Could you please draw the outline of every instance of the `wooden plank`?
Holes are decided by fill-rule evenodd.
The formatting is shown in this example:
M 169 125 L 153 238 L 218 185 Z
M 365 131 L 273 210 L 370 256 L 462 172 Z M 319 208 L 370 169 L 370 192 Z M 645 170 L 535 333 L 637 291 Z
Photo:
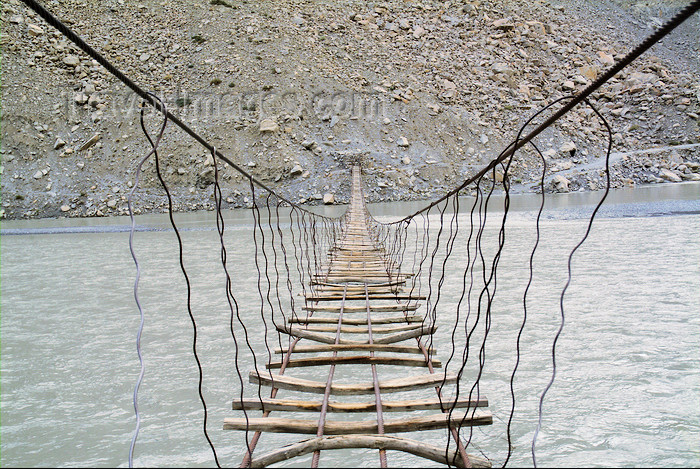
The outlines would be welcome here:
M 294 367 L 317 366 L 336 364 L 375 364 L 405 366 L 414 366 L 423 367 L 427 366 L 425 359 L 421 358 L 409 358 L 393 356 L 369 357 L 371 356 L 344 356 L 338 357 L 324 356 L 322 357 L 317 357 L 289 360 L 287 366 L 289 368 Z M 273 362 L 265 365 L 267 369 L 277 369 L 281 367 L 282 362 Z M 442 363 L 436 359 L 432 359 L 432 364 L 434 368 L 442 368 Z
M 397 333 L 384 336 L 383 337 L 373 338 L 373 342 L 376 344 L 389 344 L 398 342 L 412 338 L 420 337 L 420 336 L 433 334 L 436 330 L 438 326 L 434 325 L 432 326 L 428 326 L 420 327 L 416 329 Z
M 325 281 L 346 283 L 351 284 L 363 284 L 367 283 L 369 286 L 373 282 L 381 283 L 386 282 L 390 280 L 396 280 L 399 278 L 406 280 L 410 277 L 402 274 L 400 277 L 394 276 L 390 277 L 386 275 L 380 276 L 372 276 L 372 277 L 356 275 L 350 276 L 337 276 L 331 275 L 327 277 L 322 276 L 318 277 Z
M 374 344 L 390 344 L 425 335 L 433 334 L 436 330 L 438 326 L 422 326 L 418 324 L 410 327 L 412 329 L 401 332 L 392 333 L 382 337 L 373 338 Z M 300 326 L 292 326 L 286 325 L 277 325 L 276 329 L 280 332 L 296 337 L 303 338 L 327 344 L 334 344 L 336 341 L 336 337 L 331 335 L 311 331 Z M 340 344 L 365 344 L 369 341 L 362 341 L 339 338 L 338 340 Z M 366 330 L 361 332 L 367 332 Z
M 317 353 L 339 351 L 337 352 L 354 351 L 367 351 L 401 353 L 410 353 L 423 354 L 422 350 L 418 347 L 404 346 L 389 344 L 329 344 L 325 345 L 318 345 L 296 346 L 291 353 Z M 273 351 L 277 354 L 286 353 L 288 349 L 283 349 L 277 348 Z M 435 354 L 435 349 L 433 348 L 427 349 L 428 353 Z
M 369 300 L 425 300 L 427 297 L 423 295 L 399 293 L 397 294 L 372 294 L 370 291 L 369 296 Z M 311 294 L 306 296 L 306 301 L 314 302 L 323 301 L 339 301 L 344 299 L 343 295 L 315 295 Z M 347 300 L 364 300 L 366 295 L 348 295 L 344 297 Z
M 283 389 L 324 394 L 326 387 L 326 382 L 315 381 L 283 375 L 275 375 L 271 378 L 269 373 L 265 372 L 259 373 L 252 370 L 249 374 L 249 382 L 256 384 L 260 384 Z M 382 393 L 396 392 L 437 386 L 443 383 L 454 383 L 457 378 L 455 374 L 450 374 L 445 378 L 443 374 L 431 374 L 417 375 L 381 381 L 379 383 L 379 388 Z M 332 383 L 331 388 L 331 394 L 340 395 L 355 395 L 374 394 L 374 385 L 372 381 L 358 384 L 348 384 Z
M 340 292 L 347 291 L 348 293 L 359 294 L 355 292 L 364 293 L 365 289 L 365 285 L 347 285 L 338 287 L 334 286 L 320 286 L 313 289 L 314 291 L 321 292 Z M 373 292 L 394 293 L 398 291 L 402 291 L 400 287 L 367 285 L 367 292 Z
M 335 344 L 336 340 L 335 336 L 309 331 L 300 327 L 291 327 L 288 325 L 277 325 L 276 329 L 280 332 L 288 334 L 292 336 L 306 339 L 327 344 Z M 346 339 L 339 339 L 340 344 L 360 344 L 365 343 L 360 341 L 354 341 Z
M 381 334 L 395 333 L 417 329 L 421 327 L 421 323 L 415 324 L 406 324 L 382 327 L 380 326 L 374 327 L 375 322 L 373 321 L 372 333 Z M 351 334 L 368 334 L 368 327 L 354 326 L 347 326 L 343 325 L 340 329 L 340 333 Z M 337 326 L 319 326 L 309 325 L 307 326 L 301 326 L 304 330 L 316 332 L 337 332 Z M 345 319 L 342 324 L 346 324 Z
M 371 319 L 373 324 L 411 323 L 422 322 L 424 316 L 416 315 L 381 317 Z M 337 324 L 339 318 L 335 317 L 312 316 L 307 318 L 297 316 L 288 318 L 287 319 L 289 323 L 300 323 L 305 324 L 309 323 L 324 324 Z M 363 318 L 345 318 L 344 316 L 342 323 L 349 325 L 358 325 L 367 324 L 367 319 Z
M 359 260 L 355 259 L 355 260 L 346 261 L 342 260 L 333 260 L 331 264 L 328 265 L 338 269 L 344 269 L 346 268 L 359 270 L 364 269 L 369 267 L 376 268 L 382 268 L 387 267 L 395 264 L 385 260 Z M 327 265 L 321 267 L 329 267 Z
M 386 282 L 390 280 L 394 281 L 401 278 L 413 277 L 415 274 L 411 272 L 402 271 L 399 273 L 393 270 L 391 271 L 391 275 L 385 272 L 367 272 L 353 273 L 338 269 L 338 270 L 335 269 L 321 274 L 313 274 L 312 278 L 330 282 L 355 282 L 364 283 L 366 279 Z M 342 280 L 327 280 L 328 277 L 335 278 L 339 278 Z M 360 279 L 358 280 L 344 280 L 348 278 L 355 279 Z
M 401 276 L 399 272 L 395 271 L 388 271 L 385 269 L 346 268 L 334 268 L 328 272 L 328 276 L 342 276 L 371 277 L 397 278 Z
M 491 425 L 493 417 L 489 411 L 479 410 L 453 411 L 451 415 L 447 413 L 440 413 L 409 418 L 384 421 L 384 432 L 389 433 L 397 433 L 429 430 L 446 428 L 449 422 L 453 425 L 472 426 Z M 263 418 L 225 418 L 223 430 L 242 430 L 281 433 L 316 434 L 318 429 L 318 420 L 311 420 L 267 417 Z M 324 427 L 324 435 L 374 434 L 378 433 L 377 419 L 369 421 L 332 421 L 326 420 Z
M 382 400 L 382 412 L 403 412 L 417 410 L 438 410 L 443 411 L 451 408 L 453 404 L 458 408 L 488 407 L 488 402 L 486 398 L 475 399 L 461 398 L 455 402 L 455 399 L 444 399 L 441 406 L 440 399 L 436 398 L 410 400 L 392 401 Z M 264 412 L 273 411 L 312 412 L 320 412 L 322 405 L 322 401 L 312 401 L 291 399 L 253 398 L 248 398 L 241 400 L 232 400 L 232 410 L 260 410 Z M 365 402 L 347 402 L 329 401 L 327 411 L 337 413 L 359 413 L 376 412 L 376 403 L 374 400 Z
M 330 283 L 326 282 L 315 282 L 316 289 L 338 289 L 343 290 L 348 289 L 348 291 L 360 290 L 364 291 L 365 285 L 363 284 Z M 405 281 L 395 281 L 393 282 L 387 282 L 380 284 L 367 284 L 368 289 L 390 288 L 394 289 L 402 287 Z
M 465 466 L 459 454 L 456 450 L 447 459 L 445 448 L 435 446 L 422 442 L 390 435 L 342 435 L 340 436 L 327 436 L 306 440 L 282 447 L 252 460 L 251 467 L 267 467 L 273 464 L 317 451 L 338 449 L 359 448 L 391 450 L 406 452 L 441 464 L 460 468 Z M 468 457 L 471 468 L 491 468 L 491 463 L 487 459 L 469 454 Z
M 390 263 L 394 263 L 393 259 L 379 255 L 372 255 L 353 253 L 354 254 L 338 255 L 339 254 L 330 255 L 327 260 L 321 265 L 332 265 L 341 266 L 355 264 L 363 265 L 364 264 L 386 265 Z
M 312 280 L 312 285 L 329 286 L 343 287 L 347 285 L 350 289 L 350 287 L 364 288 L 364 285 L 349 285 L 341 283 L 334 283 L 326 282 L 318 280 Z M 371 287 L 374 286 L 398 286 L 406 284 L 406 280 L 399 280 L 397 281 L 378 283 L 371 283 L 367 285 Z
M 370 305 L 370 312 L 388 312 L 409 311 L 413 311 L 418 308 L 418 304 L 402 303 L 404 304 L 386 305 Z M 302 306 L 303 310 L 315 312 L 340 312 L 340 306 L 322 305 L 313 305 L 311 306 Z M 344 313 L 359 312 L 366 312 L 366 306 L 347 305 L 343 309 Z

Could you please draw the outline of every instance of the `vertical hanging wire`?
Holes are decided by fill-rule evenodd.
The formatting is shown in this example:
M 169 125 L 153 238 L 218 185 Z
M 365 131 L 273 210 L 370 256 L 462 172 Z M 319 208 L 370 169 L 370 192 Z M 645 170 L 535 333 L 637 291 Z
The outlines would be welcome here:
M 460 323 L 460 316 L 464 299 L 467 289 L 466 283 L 467 273 L 472 271 L 471 285 L 473 285 L 473 269 L 470 269 L 471 261 L 471 241 L 474 230 L 473 215 L 480 198 L 476 197 L 470 211 L 470 229 L 466 245 L 466 259 L 464 272 L 462 276 L 462 287 L 456 310 L 455 320 L 451 335 L 451 352 L 444 366 L 444 374 L 443 381 L 440 383 L 438 395 L 441 396 L 445 385 L 449 367 L 456 351 L 455 341 L 457 329 Z M 450 406 L 448 414 L 448 432 L 451 432 L 454 428 L 451 417 L 452 413 L 455 409 L 459 398 L 461 377 L 466 361 L 463 361 L 463 365 L 458 374 L 459 379 L 457 380 L 454 401 Z M 445 457 L 449 458 L 449 451 L 451 442 L 448 437 L 445 447 Z M 469 317 L 468 312 L 464 321 L 465 337 L 467 337 L 467 325 Z M 440 398 L 441 411 L 445 412 L 446 410 Z M 468 339 L 467 341 L 464 350 L 468 350 Z M 460 438 L 458 430 L 456 438 Z
M 234 364 L 240 387 L 240 396 L 241 408 L 243 412 L 246 423 L 245 436 L 246 447 L 250 452 L 249 427 L 249 416 L 243 403 L 244 397 L 244 383 L 239 364 L 239 347 L 234 328 L 234 316 L 238 315 L 239 309 L 238 303 L 232 291 L 232 282 L 227 263 L 227 252 L 224 239 L 225 228 L 225 224 L 221 208 L 222 202 L 222 194 L 219 182 L 219 171 L 217 161 L 215 155 L 215 150 L 213 150 L 212 155 L 215 174 L 214 193 L 216 212 L 216 222 L 221 248 L 220 253 L 221 261 L 225 277 L 225 292 L 230 313 L 229 320 L 229 326 L 230 332 L 234 345 Z M 241 324 L 245 332 L 247 342 L 247 330 L 241 321 Z
M 551 349 L 552 363 L 552 374 L 550 379 L 542 393 L 539 400 L 538 411 L 538 422 L 533 436 L 531 449 L 533 464 L 537 468 L 536 453 L 535 451 L 537 438 L 542 425 L 544 400 L 556 377 L 556 347 L 560 336 L 563 330 L 565 322 L 564 297 L 572 279 L 572 265 L 573 256 L 584 243 L 590 234 L 595 217 L 608 195 L 610 190 L 610 170 L 609 166 L 613 140 L 612 135 L 612 130 L 608 123 L 598 110 L 586 98 L 585 103 L 592 109 L 602 122 L 608 133 L 608 140 L 605 161 L 606 187 L 600 200 L 593 210 L 588 222 L 585 233 L 577 245 L 573 248 L 568 257 L 567 262 L 567 280 L 561 292 L 559 301 L 560 317 L 560 323 L 554 338 Z
M 180 268 L 186 283 L 187 299 L 186 304 L 193 331 L 192 348 L 193 355 L 198 369 L 198 392 L 203 411 L 203 433 L 213 454 L 214 459 L 217 467 L 221 467 L 219 463 L 215 447 L 209 436 L 207 427 L 208 419 L 208 412 L 206 402 L 203 393 L 203 371 L 197 350 L 197 326 L 191 306 L 191 298 L 192 292 L 190 280 L 184 264 L 184 249 L 181 236 L 174 219 L 173 200 L 169 189 L 162 175 L 160 168 L 159 158 L 157 150 L 157 144 L 160 140 L 153 142 L 145 126 L 144 117 L 144 112 L 145 107 L 142 106 L 140 124 L 143 132 L 152 148 L 155 161 L 155 169 L 157 177 L 166 194 L 168 201 L 168 212 L 170 221 L 178 242 L 179 262 Z M 158 98 L 151 94 L 153 98 L 158 100 L 165 111 L 165 104 Z M 167 111 L 163 113 L 168 116 Z
M 168 119 L 166 114 L 157 135 L 155 142 L 151 141 L 150 137 L 147 137 L 151 145 L 151 149 L 137 164 L 135 174 L 135 181 L 133 186 L 128 195 L 127 204 L 130 219 L 129 248 L 135 267 L 136 271 L 133 290 L 134 297 L 139 313 L 140 320 L 136 338 L 136 349 L 140 367 L 140 371 L 133 392 L 133 404 L 136 420 L 134 432 L 130 444 L 128 459 L 129 467 L 133 467 L 133 455 L 140 428 L 141 418 L 138 403 L 138 394 L 145 372 L 145 365 L 142 354 L 141 347 L 141 336 L 143 331 L 145 320 L 145 315 L 139 297 L 139 286 L 141 269 L 134 249 L 133 242 L 136 224 L 133 207 L 133 197 L 139 185 L 143 165 L 151 156 L 155 154 L 159 145 L 165 130 Z M 143 125 L 143 106 L 141 112 L 141 121 Z
M 270 194 L 268 194 L 266 198 L 266 202 L 268 225 L 271 237 L 271 241 L 270 243 L 273 254 L 273 261 L 275 284 L 274 289 L 278 307 L 282 318 L 283 324 L 287 323 L 287 320 L 282 303 L 279 286 L 279 282 L 280 274 L 278 266 L 278 256 L 276 247 L 275 230 L 272 225 L 272 213 L 270 207 Z M 270 314 L 277 331 L 277 337 L 280 350 L 282 347 L 282 343 L 281 334 L 277 325 L 274 321 L 274 308 Z M 268 301 L 271 307 L 270 294 L 271 286 L 268 284 Z M 266 266 L 266 276 L 267 274 L 267 264 Z
M 250 188 L 251 192 L 253 220 L 254 224 L 253 231 L 253 237 L 255 248 L 254 256 L 257 275 L 257 288 L 260 301 L 260 317 L 263 323 L 263 337 L 268 359 L 268 363 L 272 363 L 272 356 L 268 340 L 268 336 L 269 330 L 267 321 L 264 314 L 265 306 L 265 301 L 262 289 L 262 273 L 259 260 L 259 246 L 256 232 L 260 229 L 262 252 L 267 266 L 267 258 L 265 254 L 264 247 L 265 240 L 260 221 L 260 213 L 258 209 L 255 194 L 255 187 L 251 178 L 250 183 Z M 258 395 L 261 406 L 263 401 L 262 392 L 262 379 L 258 379 Z M 268 374 L 272 383 L 274 389 L 274 379 L 270 368 Z M 260 377 L 260 370 L 255 366 L 255 373 Z
M 514 387 L 516 374 L 519 366 L 521 355 L 520 345 L 523 332 L 526 325 L 528 313 L 527 308 L 527 296 L 534 277 L 534 259 L 540 240 L 540 221 L 544 208 L 546 196 L 544 184 L 547 170 L 547 163 L 545 157 L 533 141 L 531 141 L 529 146 L 533 147 L 536 153 L 540 158 L 542 169 L 539 185 L 541 196 L 535 224 L 536 234 L 536 239 L 530 254 L 528 264 L 528 280 L 523 295 L 523 318 L 517 334 L 516 343 L 516 359 L 510 380 L 511 408 L 506 428 L 506 432 L 508 447 L 506 458 L 503 464 L 504 468 L 508 463 L 512 454 L 512 435 L 511 428 L 516 406 L 516 399 Z M 536 118 L 555 104 L 561 100 L 569 99 L 567 96 L 548 105 L 533 115 L 520 129 L 515 141 L 517 146 L 521 137 L 525 130 L 532 122 Z

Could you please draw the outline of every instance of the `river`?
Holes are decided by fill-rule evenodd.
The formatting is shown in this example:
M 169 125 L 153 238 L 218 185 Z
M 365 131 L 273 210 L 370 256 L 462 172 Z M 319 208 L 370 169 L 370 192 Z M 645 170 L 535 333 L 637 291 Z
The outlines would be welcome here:
M 700 464 L 700 186 L 685 183 L 614 191 L 573 263 L 573 281 L 565 297 L 566 324 L 557 349 L 557 378 L 545 401 L 542 429 L 536 446 L 539 465 L 569 467 L 651 466 L 688 467 Z M 131 396 L 139 368 L 135 347 L 138 313 L 133 298 L 134 267 L 128 248 L 127 218 L 76 220 L 3 221 L 1 239 L 1 375 L 1 458 L 3 466 L 54 467 L 125 466 L 135 422 Z M 135 245 L 142 267 L 140 294 L 146 317 L 142 346 L 147 369 L 139 399 L 143 421 L 133 463 L 138 466 L 212 466 L 213 458 L 201 430 L 202 413 L 197 393 L 197 369 L 191 354 L 192 328 L 186 311 L 184 282 L 178 266 L 175 237 L 163 215 L 139 216 Z M 536 258 L 537 275 L 529 296 L 530 314 L 524 331 L 521 363 L 516 382 L 517 411 L 513 424 L 513 466 L 531 466 L 530 444 L 536 423 L 538 398 L 551 375 L 551 343 L 559 323 L 558 297 L 566 279 L 566 256 L 582 235 L 592 206 L 601 193 L 552 195 L 542 221 L 542 242 Z M 218 246 L 212 212 L 177 215 L 187 250 L 185 260 L 193 285 L 193 311 L 198 325 L 200 357 L 204 368 L 204 391 L 209 409 L 209 432 L 223 466 L 238 466 L 242 452 L 242 435 L 221 430 L 237 385 Z M 533 243 L 536 195 L 514 196 L 489 340 L 486 371 L 480 389 L 488 398 L 495 424 L 475 429 L 471 451 L 488 456 L 498 466 L 506 453 L 505 426 L 511 402 L 507 386 L 514 361 L 515 335 L 522 319 L 521 303 L 529 253 Z M 250 243 L 250 219 L 246 211 L 226 212 L 229 260 L 235 267 L 237 298 L 245 314 L 256 315 L 257 293 Z M 445 319 L 434 340 L 440 359 L 450 352 L 449 322 L 456 298 L 460 271 L 448 271 L 439 315 Z M 359 450 L 323 452 L 320 465 L 357 467 Z M 369 206 L 381 221 L 417 208 L 418 202 Z M 389 451 L 389 465 L 422 466 L 427 462 Z M 260 442 L 260 454 L 290 440 L 286 435 L 265 435 Z M 283 463 L 288 467 L 310 464 L 308 456 Z M 424 432 L 426 440 L 442 441 L 442 432 Z M 245 375 L 252 363 L 241 363 Z M 366 464 L 379 465 L 374 455 Z M 325 369 L 317 379 L 325 381 Z

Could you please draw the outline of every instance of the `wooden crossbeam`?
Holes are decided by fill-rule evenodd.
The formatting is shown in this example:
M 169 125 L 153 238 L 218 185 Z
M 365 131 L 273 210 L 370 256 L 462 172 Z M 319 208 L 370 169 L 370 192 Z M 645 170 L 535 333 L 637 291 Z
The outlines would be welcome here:
M 384 412 L 401 412 L 417 410 L 448 410 L 454 406 L 454 408 L 464 408 L 487 407 L 489 401 L 485 398 L 475 399 L 461 398 L 457 400 L 451 399 L 445 399 L 441 402 L 436 396 L 435 398 L 392 401 L 382 400 L 382 408 Z M 253 398 L 248 398 L 241 400 L 232 400 L 232 410 L 290 411 L 295 412 L 316 412 L 321 410 L 322 401 L 311 401 L 291 399 Z M 346 402 L 328 401 L 328 411 L 336 413 L 353 413 L 376 412 L 376 401 L 358 402 Z
M 473 426 L 488 425 L 492 423 L 492 416 L 490 412 L 482 410 L 455 411 L 450 414 L 441 413 L 416 417 L 384 421 L 384 432 L 389 433 L 411 432 L 445 428 L 449 425 Z M 223 430 L 239 430 L 260 431 L 280 433 L 316 434 L 318 429 L 318 420 L 312 420 L 266 417 L 268 418 L 225 418 Z M 378 430 L 377 420 L 367 421 L 332 421 L 326 420 L 324 427 L 324 435 L 376 434 Z
M 414 323 L 423 321 L 423 317 L 418 315 L 407 315 L 405 316 L 394 316 L 373 318 L 371 321 L 373 325 L 378 324 L 405 323 Z M 293 317 L 287 318 L 288 322 L 293 323 L 312 324 L 310 323 L 323 324 L 337 324 L 338 318 L 334 317 L 311 316 L 307 318 L 306 317 Z M 342 323 L 345 325 L 358 325 L 367 324 L 367 318 L 343 318 Z
M 379 312 L 416 311 L 418 304 L 403 303 L 405 304 L 385 305 L 370 305 L 370 312 L 374 313 Z M 340 306 L 324 305 L 314 305 L 312 306 L 303 306 L 302 309 L 312 312 L 340 312 Z M 360 312 L 366 312 L 367 310 L 366 306 L 346 305 L 343 309 L 343 313 Z
M 319 280 L 312 280 L 311 283 L 313 285 L 326 286 L 341 287 L 348 286 L 348 288 L 364 288 L 364 285 L 355 285 L 344 283 L 336 283 L 326 282 Z M 397 281 L 378 283 L 371 283 L 367 286 L 374 287 L 379 287 L 398 286 L 406 284 L 406 280 L 397 280 Z
M 370 300 L 426 300 L 426 295 L 400 293 L 396 294 L 374 294 L 370 292 L 368 296 Z M 356 300 L 364 300 L 366 295 L 347 295 L 344 299 L 343 295 L 315 295 L 311 294 L 311 295 L 306 296 L 306 300 L 311 302 L 326 301 Z
M 398 342 L 412 338 L 420 337 L 420 336 L 433 334 L 436 330 L 438 326 L 432 325 L 434 326 L 426 326 L 417 328 L 412 330 L 401 332 L 396 333 L 373 339 L 374 344 L 389 344 Z
M 319 366 L 336 364 L 369 364 L 401 366 L 427 367 L 427 364 L 424 358 L 409 358 L 393 356 L 362 356 L 344 356 L 336 357 L 330 356 L 314 357 L 290 360 L 287 363 L 287 368 L 313 366 Z M 266 365 L 266 369 L 276 369 L 281 368 L 282 362 L 273 362 Z M 440 360 L 432 359 L 432 367 L 437 368 L 443 367 Z
M 372 327 L 372 332 L 378 334 L 384 334 L 400 332 L 417 329 L 421 327 L 420 323 L 416 324 L 404 324 L 382 327 Z M 343 325 L 340 329 L 340 332 L 346 334 L 368 334 L 368 327 L 352 326 L 348 325 L 348 326 Z M 305 330 L 316 332 L 336 332 L 338 326 L 319 326 L 309 325 L 307 326 L 301 326 Z M 377 324 L 373 320 L 372 325 Z M 345 319 L 342 324 L 346 324 Z
M 335 344 L 336 340 L 335 336 L 314 332 L 309 331 L 299 327 L 291 327 L 287 325 L 277 325 L 276 329 L 280 332 L 288 334 L 292 336 L 306 339 L 327 344 Z M 364 342 L 345 339 L 339 339 L 339 344 L 362 344 Z
M 408 330 L 389 334 L 382 337 L 374 338 L 373 341 L 376 344 L 390 344 L 425 335 L 433 334 L 438 326 L 422 326 L 419 324 Z M 298 326 L 292 327 L 286 325 L 277 325 L 276 329 L 280 332 L 288 334 L 295 337 L 303 338 L 327 344 L 334 344 L 336 341 L 336 337 L 331 335 L 312 331 Z M 363 344 L 368 343 L 367 341 L 338 338 L 339 344 Z M 357 332 L 368 332 L 366 330 Z
M 255 371 L 250 371 L 249 376 L 250 383 L 272 386 L 276 388 L 324 394 L 326 387 L 326 382 L 315 381 L 283 375 L 275 375 L 271 378 L 269 373 L 265 372 L 259 373 Z M 444 374 L 435 374 L 418 375 L 381 381 L 379 383 L 379 388 L 382 393 L 396 392 L 437 386 L 443 383 L 447 384 L 455 382 L 458 377 L 454 374 L 443 375 Z M 374 384 L 370 382 L 356 384 L 345 384 L 335 383 L 331 385 L 331 394 L 338 395 L 353 395 L 374 394 Z
M 355 448 L 380 449 L 406 452 L 445 465 L 457 467 L 465 467 L 460 454 L 455 450 L 451 451 L 448 458 L 444 447 L 438 447 L 423 442 L 391 435 L 342 435 L 340 436 L 327 436 L 306 440 L 290 445 L 284 446 L 252 460 L 251 467 L 267 467 L 272 464 L 317 451 L 324 450 Z M 470 454 L 468 457 L 471 468 L 491 468 L 491 463 L 487 459 Z
M 391 344 L 326 344 L 322 345 L 311 345 L 301 346 L 297 345 L 292 351 L 292 353 L 312 353 L 331 352 L 336 351 L 340 352 L 353 351 L 361 351 L 370 352 L 368 351 L 383 352 L 420 354 L 424 353 L 419 347 L 403 346 Z M 277 354 L 286 353 L 288 349 L 283 349 L 277 348 L 273 351 Z M 431 354 L 435 353 L 435 349 L 431 348 L 426 350 Z

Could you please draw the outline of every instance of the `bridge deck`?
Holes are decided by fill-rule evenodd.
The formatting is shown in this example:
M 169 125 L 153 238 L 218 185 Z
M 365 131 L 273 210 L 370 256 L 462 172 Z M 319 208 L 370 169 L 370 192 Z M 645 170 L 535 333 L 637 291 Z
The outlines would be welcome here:
M 362 190 L 360 168 L 354 166 L 351 201 L 341 239 L 330 249 L 328 263 L 323 273 L 312 278 L 306 301 L 307 316 L 291 318 L 286 324 L 278 326 L 278 332 L 292 336 L 289 349 L 275 351 L 283 354 L 283 360 L 266 364 L 267 370 L 250 371 L 250 382 L 272 387 L 270 399 L 246 399 L 233 402 L 233 410 L 263 410 L 262 418 L 225 418 L 224 429 L 256 431 L 251 443 L 252 449 L 263 431 L 316 435 L 258 457 L 247 454 L 241 466 L 261 467 L 304 454 L 313 453 L 312 466 L 317 468 L 321 450 L 347 448 L 377 448 L 381 468 L 388 466 L 386 450 L 404 451 L 435 461 L 460 467 L 491 467 L 488 460 L 467 454 L 453 425 L 487 425 L 492 423 L 486 399 L 442 398 L 440 387 L 454 383 L 458 378 L 454 375 L 434 372 L 443 365 L 425 345 L 423 338 L 435 332 L 435 327 L 423 322 L 423 316 L 415 313 L 423 297 L 412 291 L 407 282 L 413 274 L 404 272 L 385 253 L 372 229 L 374 222 L 366 208 Z M 426 430 L 449 428 L 453 439 L 449 461 L 444 448 L 419 441 L 386 434 Z M 311 367 L 328 367 L 326 382 L 291 376 L 284 372 L 289 368 L 307 369 Z M 356 378 L 357 372 L 350 372 L 351 382 L 334 380 L 336 367 L 367 366 L 364 379 Z M 329 414 L 368 413 L 367 420 L 327 420 Z M 312 412 L 318 414 L 312 419 L 268 416 L 272 412 Z M 276 399 L 279 388 L 313 396 L 306 399 Z M 392 393 L 406 391 L 427 393 L 424 397 L 397 400 L 386 397 Z M 398 378 L 379 379 L 379 366 L 402 370 Z M 371 396 L 360 401 L 339 400 L 338 396 Z M 299 353 L 318 353 L 311 357 L 297 358 Z M 313 345 L 297 345 L 302 340 L 311 341 Z M 411 358 L 405 353 L 418 354 L 421 358 Z M 387 412 L 391 412 L 391 418 L 384 419 Z

